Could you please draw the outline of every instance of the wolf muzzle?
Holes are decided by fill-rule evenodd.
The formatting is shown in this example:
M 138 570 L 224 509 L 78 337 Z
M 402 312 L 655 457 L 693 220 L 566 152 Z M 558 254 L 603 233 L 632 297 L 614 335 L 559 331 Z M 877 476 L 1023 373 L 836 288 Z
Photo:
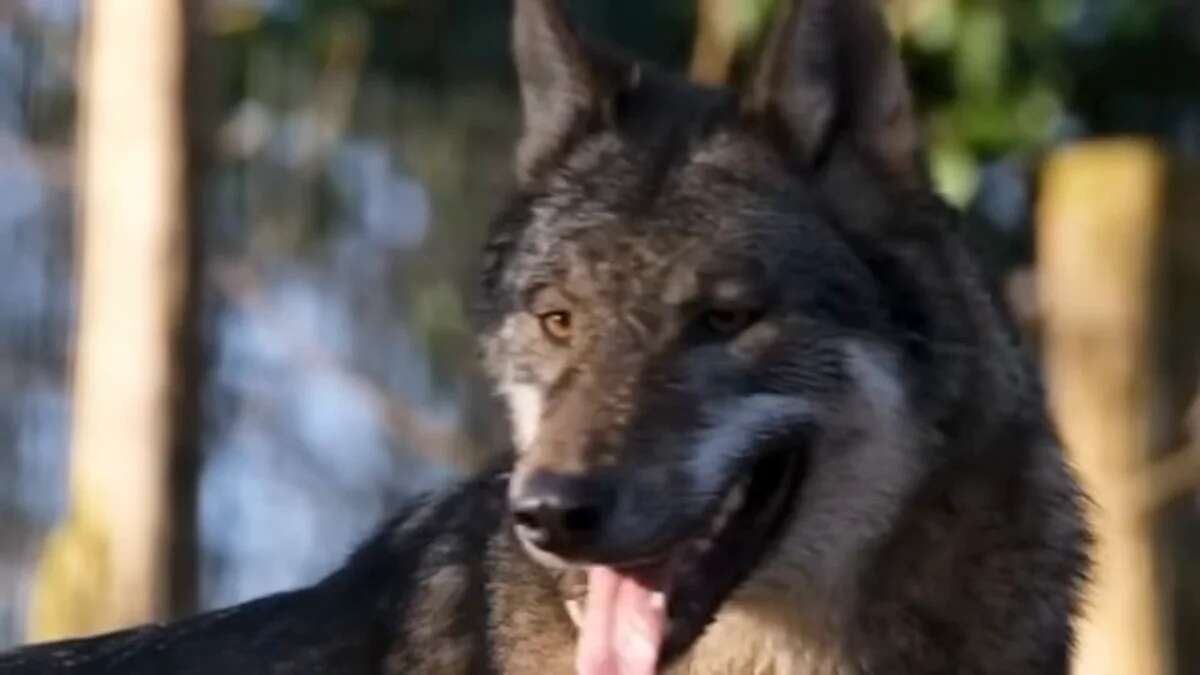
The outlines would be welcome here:
M 542 550 L 564 558 L 588 557 L 601 544 L 600 540 L 613 513 L 616 500 L 615 482 L 607 478 L 588 475 L 567 474 L 545 470 L 536 470 L 512 489 L 509 500 L 517 534 L 526 542 Z

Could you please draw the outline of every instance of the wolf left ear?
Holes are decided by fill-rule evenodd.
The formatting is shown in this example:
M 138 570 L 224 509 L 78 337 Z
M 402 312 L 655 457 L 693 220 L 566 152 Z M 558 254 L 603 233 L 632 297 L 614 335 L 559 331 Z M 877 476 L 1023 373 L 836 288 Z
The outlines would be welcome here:
M 792 0 L 771 36 L 743 100 L 744 113 L 785 133 L 806 162 L 816 164 L 834 141 L 848 140 L 871 166 L 905 185 L 920 185 L 924 180 L 918 159 L 918 130 L 904 69 L 876 0 Z
M 570 25 L 558 0 L 515 0 L 513 27 L 513 48 L 519 79 L 524 115 L 525 131 L 517 149 L 517 169 L 519 178 L 523 183 L 529 179 L 542 159 L 563 144 L 576 126 L 595 107 L 597 96 L 597 76 L 582 43 Z

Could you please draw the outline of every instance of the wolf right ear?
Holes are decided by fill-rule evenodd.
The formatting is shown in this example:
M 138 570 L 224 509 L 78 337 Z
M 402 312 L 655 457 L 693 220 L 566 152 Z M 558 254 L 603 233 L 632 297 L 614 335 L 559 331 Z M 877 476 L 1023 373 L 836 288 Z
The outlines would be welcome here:
M 743 110 L 751 117 L 782 130 L 806 162 L 816 163 L 833 142 L 847 139 L 870 165 L 906 185 L 920 184 L 924 179 L 918 163 L 918 132 L 906 76 L 877 0 L 784 0 L 789 6 L 771 36 L 743 100 Z
M 524 183 L 529 180 L 542 160 L 563 145 L 575 129 L 596 106 L 599 95 L 597 76 L 582 43 L 572 28 L 558 0 L 514 0 L 513 44 L 524 113 L 524 134 L 517 149 L 517 171 L 519 180 Z

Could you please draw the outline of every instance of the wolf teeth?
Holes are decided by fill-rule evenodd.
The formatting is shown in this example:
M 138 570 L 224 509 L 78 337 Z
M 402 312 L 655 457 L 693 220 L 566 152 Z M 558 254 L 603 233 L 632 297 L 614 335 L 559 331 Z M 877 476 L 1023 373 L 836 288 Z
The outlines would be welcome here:
M 582 600 L 576 599 L 564 601 L 565 608 L 569 617 L 577 629 L 582 629 L 584 620 L 584 605 Z
M 715 536 L 725 529 L 729 515 L 722 509 L 713 519 L 710 529 L 710 535 Z
M 661 592 L 655 592 L 650 595 L 649 602 L 650 607 L 657 610 L 665 610 L 667 603 L 667 598 L 666 594 L 660 591 Z
M 743 506 L 748 488 L 748 484 L 744 481 L 738 483 L 732 488 L 730 493 L 726 498 L 724 506 L 730 514 L 737 511 Z
M 741 508 L 744 502 L 746 494 L 746 486 L 745 482 L 740 482 L 733 487 L 723 500 L 717 513 L 714 517 L 712 523 L 710 530 L 710 535 L 714 536 L 720 533 L 728 523 L 729 519 Z

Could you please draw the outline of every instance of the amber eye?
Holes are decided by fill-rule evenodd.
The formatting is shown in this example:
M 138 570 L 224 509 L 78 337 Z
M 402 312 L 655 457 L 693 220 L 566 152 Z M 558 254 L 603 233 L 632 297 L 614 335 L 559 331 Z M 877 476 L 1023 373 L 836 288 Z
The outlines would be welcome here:
M 556 341 L 563 342 L 569 341 L 572 336 L 572 318 L 570 312 L 564 311 L 551 311 L 538 316 L 540 325 L 543 331 L 547 336 Z
M 746 310 L 709 310 L 704 317 L 705 324 L 708 328 L 718 333 L 726 335 L 732 335 L 740 332 L 749 326 L 753 321 L 755 317 L 754 313 Z

